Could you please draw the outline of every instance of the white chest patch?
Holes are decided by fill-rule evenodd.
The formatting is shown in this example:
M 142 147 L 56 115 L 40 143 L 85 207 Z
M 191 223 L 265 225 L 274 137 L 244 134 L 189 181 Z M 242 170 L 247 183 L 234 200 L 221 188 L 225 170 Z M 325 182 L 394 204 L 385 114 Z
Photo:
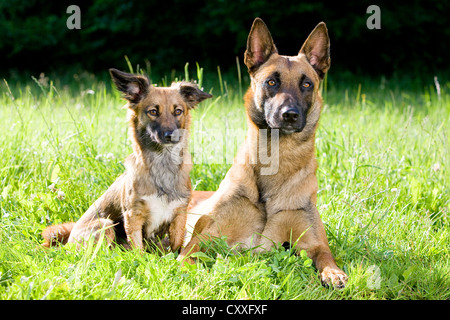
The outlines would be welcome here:
M 152 195 L 150 196 L 146 196 L 142 198 L 146 203 L 149 207 L 150 213 L 148 220 L 144 226 L 146 235 L 148 237 L 152 237 L 162 224 L 169 222 L 173 219 L 174 215 L 174 210 L 184 204 L 186 202 L 182 200 L 176 200 L 168 202 L 166 195 L 162 196 Z

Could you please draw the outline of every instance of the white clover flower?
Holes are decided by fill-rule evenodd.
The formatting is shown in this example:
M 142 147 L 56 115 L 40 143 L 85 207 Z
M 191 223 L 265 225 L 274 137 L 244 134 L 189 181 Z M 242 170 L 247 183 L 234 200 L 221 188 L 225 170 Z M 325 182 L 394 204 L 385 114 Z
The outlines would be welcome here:
M 57 199 L 61 200 L 61 201 L 65 199 L 65 193 L 63 191 L 59 190 L 57 193 Z
M 441 169 L 440 163 L 435 163 L 432 168 L 433 171 L 436 172 L 440 171 Z

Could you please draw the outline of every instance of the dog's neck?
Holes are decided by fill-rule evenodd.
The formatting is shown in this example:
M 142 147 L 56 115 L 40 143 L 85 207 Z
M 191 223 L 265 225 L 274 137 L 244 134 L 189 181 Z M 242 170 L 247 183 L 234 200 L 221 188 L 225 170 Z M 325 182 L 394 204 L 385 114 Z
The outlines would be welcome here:
M 152 140 L 148 134 L 138 129 L 138 121 L 135 117 L 129 118 L 129 136 L 132 143 L 133 153 L 130 159 L 134 166 L 141 167 L 144 172 L 148 172 L 148 177 L 156 188 L 158 196 L 166 195 L 169 201 L 180 199 L 184 199 L 189 197 L 189 189 L 186 187 L 189 179 L 190 159 L 190 154 L 188 150 L 188 145 L 189 137 L 186 130 L 182 136 L 181 141 L 176 144 L 165 145 L 159 144 Z
M 144 157 L 147 162 L 150 178 L 156 188 L 158 197 L 166 195 L 169 202 L 175 200 L 184 199 L 188 198 L 190 194 L 190 190 L 186 188 L 189 178 L 189 170 L 184 170 L 187 158 L 183 155 L 190 152 L 184 152 L 184 147 L 188 144 L 184 142 L 188 139 L 184 136 L 181 141 L 177 144 L 163 147 L 161 151 L 145 150 L 144 153 Z

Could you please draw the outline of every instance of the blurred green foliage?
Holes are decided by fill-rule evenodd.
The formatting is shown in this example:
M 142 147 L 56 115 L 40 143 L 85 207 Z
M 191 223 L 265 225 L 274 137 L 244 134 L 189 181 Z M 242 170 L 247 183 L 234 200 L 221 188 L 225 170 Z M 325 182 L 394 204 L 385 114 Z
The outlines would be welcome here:
M 128 56 L 133 64 L 148 64 L 166 71 L 173 68 L 182 69 L 186 62 L 198 62 L 203 66 L 215 68 L 218 64 L 224 69 L 235 66 L 235 55 L 242 59 L 249 30 L 254 18 L 259 16 L 266 22 L 281 53 L 291 55 L 296 54 L 309 33 L 319 21 L 326 21 L 332 42 L 333 69 L 354 72 L 364 72 L 389 74 L 395 71 L 434 72 L 447 68 L 446 60 L 450 53 L 447 41 L 450 37 L 448 22 L 450 2 L 437 0 L 393 1 L 364 1 L 358 0 L 319 2 L 291 1 L 204 0 L 125 1 L 121 0 L 59 1 L 33 0 L 0 0 L 0 76 L 6 76 L 9 70 L 29 70 L 37 72 L 52 70 L 62 70 L 76 66 L 86 70 L 104 70 L 109 67 L 126 68 L 124 56 Z M 70 14 L 65 12 L 70 4 L 77 4 L 81 10 L 81 30 L 69 30 L 65 24 Z M 366 26 L 366 20 L 371 15 L 365 12 L 370 4 L 377 4 L 381 10 L 381 30 L 369 30 Z

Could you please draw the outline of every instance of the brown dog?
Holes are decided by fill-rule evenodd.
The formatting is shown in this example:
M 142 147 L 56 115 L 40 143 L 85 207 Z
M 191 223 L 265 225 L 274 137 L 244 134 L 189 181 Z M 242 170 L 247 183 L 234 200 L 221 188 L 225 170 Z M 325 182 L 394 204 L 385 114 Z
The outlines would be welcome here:
M 77 222 L 47 227 L 43 232 L 47 247 L 56 242 L 64 242 L 82 243 L 92 236 L 99 237 L 99 231 L 104 231 L 109 244 L 115 240 L 116 236 L 125 235 L 129 245 L 143 249 L 143 239 L 154 241 L 168 231 L 170 247 L 175 251 L 182 246 L 184 238 L 187 206 L 191 196 L 191 187 L 189 174 L 191 166 L 190 155 L 188 149 L 188 132 L 190 121 L 189 111 L 202 101 L 213 96 L 200 90 L 195 84 L 187 82 L 176 83 L 169 87 L 153 87 L 146 77 L 122 72 L 111 68 L 110 73 L 115 84 L 127 101 L 129 128 L 129 136 L 132 142 L 133 152 L 125 161 L 126 171 L 110 187 L 86 212 Z
M 248 122 L 248 131 L 245 141 L 217 192 L 205 200 L 211 194 L 194 192 L 192 202 L 198 204 L 189 211 L 203 214 L 196 224 L 191 240 L 177 259 L 192 262 L 188 255 L 199 250 L 199 242 L 225 235 L 229 246 L 253 247 L 257 246 L 257 250 L 267 250 L 275 243 L 289 242 L 296 245 L 297 252 L 304 249 L 313 260 L 320 273 L 323 285 L 332 284 L 336 287 L 344 287 L 348 276 L 338 268 L 330 251 L 324 227 L 316 207 L 316 195 L 318 187 L 316 175 L 317 164 L 315 156 L 315 137 L 322 105 L 319 85 L 330 66 L 328 31 L 324 23 L 320 23 L 311 33 L 297 56 L 279 56 L 269 31 L 263 21 L 257 18 L 254 22 L 248 38 L 245 60 L 251 79 L 251 85 L 244 97 Z M 278 163 L 268 165 L 267 154 L 278 155 Z

